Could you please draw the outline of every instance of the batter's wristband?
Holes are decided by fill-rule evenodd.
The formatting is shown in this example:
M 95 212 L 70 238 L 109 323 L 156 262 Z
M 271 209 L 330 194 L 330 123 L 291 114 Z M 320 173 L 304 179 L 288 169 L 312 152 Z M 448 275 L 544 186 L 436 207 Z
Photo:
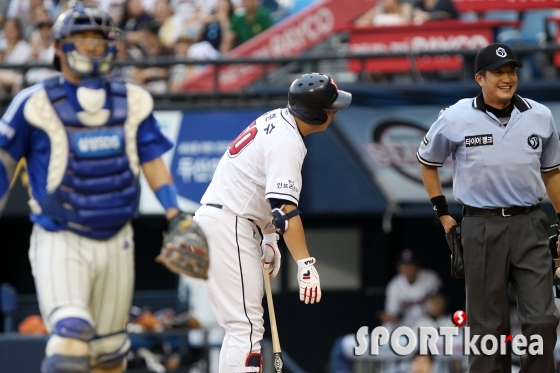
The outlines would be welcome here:
M 178 208 L 177 196 L 177 190 L 175 186 L 170 184 L 167 184 L 162 186 L 155 191 L 155 195 L 166 212 L 170 208 Z
M 444 195 L 440 195 L 430 199 L 430 201 L 436 214 L 438 218 L 445 215 L 449 215 L 448 205 L 446 201 L 446 197 Z

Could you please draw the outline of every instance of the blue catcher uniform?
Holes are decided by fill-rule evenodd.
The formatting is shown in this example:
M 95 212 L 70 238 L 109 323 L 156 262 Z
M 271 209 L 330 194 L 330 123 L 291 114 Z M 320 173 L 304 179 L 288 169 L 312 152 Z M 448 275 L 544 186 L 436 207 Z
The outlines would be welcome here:
M 126 83 L 120 79 L 100 76 L 108 67 L 113 49 L 108 47 L 105 54 L 88 65 L 88 59 L 67 45 L 62 50 L 67 53 L 70 67 L 85 74 L 77 86 L 62 77 L 53 78 L 24 90 L 15 97 L 0 121 L 0 211 L 6 201 L 9 187 L 17 162 L 22 158 L 26 159 L 29 178 L 31 217 L 34 224 L 29 253 L 43 320 L 51 333 L 42 367 L 42 373 L 87 373 L 92 368 L 111 370 L 121 366 L 130 346 L 125 330 L 132 297 L 134 277 L 134 254 L 133 233 L 129 223 L 135 212 L 139 191 L 138 180 L 141 164 L 155 159 L 172 148 L 172 144 L 162 133 L 152 113 L 153 101 L 149 93 L 139 86 Z M 101 30 L 111 22 L 108 15 L 94 8 L 79 6 L 63 14 L 54 26 L 56 41 L 68 37 L 69 33 L 85 30 Z M 62 32 L 64 25 L 78 25 L 77 29 Z

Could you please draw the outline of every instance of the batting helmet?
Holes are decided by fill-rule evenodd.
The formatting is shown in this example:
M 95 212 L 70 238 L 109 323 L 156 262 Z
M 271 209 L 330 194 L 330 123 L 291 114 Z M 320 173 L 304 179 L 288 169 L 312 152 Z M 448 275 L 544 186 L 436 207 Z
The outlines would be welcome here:
M 338 110 L 347 108 L 350 104 L 353 96 L 348 92 L 339 90 L 333 79 L 326 75 L 318 73 L 309 73 L 301 76 L 292 83 L 289 90 L 288 101 L 288 108 L 293 115 L 310 124 L 319 125 L 325 123 L 328 117 L 325 110 Z
M 108 13 L 93 6 L 84 4 L 80 2 L 72 8 L 62 13 L 57 19 L 52 28 L 52 37 L 55 42 L 60 42 L 62 50 L 68 65 L 73 72 L 82 76 L 95 76 L 109 72 L 111 63 L 117 54 L 117 42 L 122 36 L 122 32 L 118 29 Z M 105 39 L 106 47 L 103 55 L 96 57 L 85 55 L 81 53 L 76 49 L 76 45 L 72 37 L 73 34 L 87 31 L 95 31 L 101 33 Z M 53 63 L 56 69 L 60 72 L 60 62 L 55 54 Z

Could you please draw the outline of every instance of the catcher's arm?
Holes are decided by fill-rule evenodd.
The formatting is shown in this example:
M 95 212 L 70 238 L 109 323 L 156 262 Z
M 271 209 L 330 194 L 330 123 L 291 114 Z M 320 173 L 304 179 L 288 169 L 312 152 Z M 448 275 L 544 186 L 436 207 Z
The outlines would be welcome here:
M 178 207 L 175 189 L 173 185 L 173 181 L 171 176 L 161 157 L 159 157 L 141 164 L 143 173 L 146 178 L 149 185 L 164 208 L 167 220 L 169 221 L 179 214 L 180 211 Z

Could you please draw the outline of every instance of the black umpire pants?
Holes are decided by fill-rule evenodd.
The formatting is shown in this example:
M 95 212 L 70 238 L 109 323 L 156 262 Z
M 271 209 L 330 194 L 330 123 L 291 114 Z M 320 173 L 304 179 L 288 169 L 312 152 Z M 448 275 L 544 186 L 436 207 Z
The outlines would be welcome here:
M 548 217 L 539 209 L 526 214 L 522 214 L 509 217 L 495 216 L 464 216 L 462 223 L 462 242 L 464 250 L 467 324 L 470 328 L 470 335 L 480 335 L 479 341 L 476 345 L 480 351 L 480 338 L 485 335 L 495 335 L 500 341 L 500 335 L 510 335 L 510 317 L 507 290 L 510 282 L 517 296 L 518 317 L 522 325 L 522 332 L 531 344 L 530 335 L 539 334 L 543 340 L 543 356 L 526 354 L 521 357 L 521 373 L 554 373 L 553 353 L 557 337 L 556 330 L 560 316 L 554 302 L 552 279 L 551 257 L 548 247 Z M 491 356 L 469 354 L 469 373 L 498 373 L 511 372 L 511 354 L 499 355 L 499 348 L 497 353 Z M 507 347 L 511 352 L 511 341 Z

